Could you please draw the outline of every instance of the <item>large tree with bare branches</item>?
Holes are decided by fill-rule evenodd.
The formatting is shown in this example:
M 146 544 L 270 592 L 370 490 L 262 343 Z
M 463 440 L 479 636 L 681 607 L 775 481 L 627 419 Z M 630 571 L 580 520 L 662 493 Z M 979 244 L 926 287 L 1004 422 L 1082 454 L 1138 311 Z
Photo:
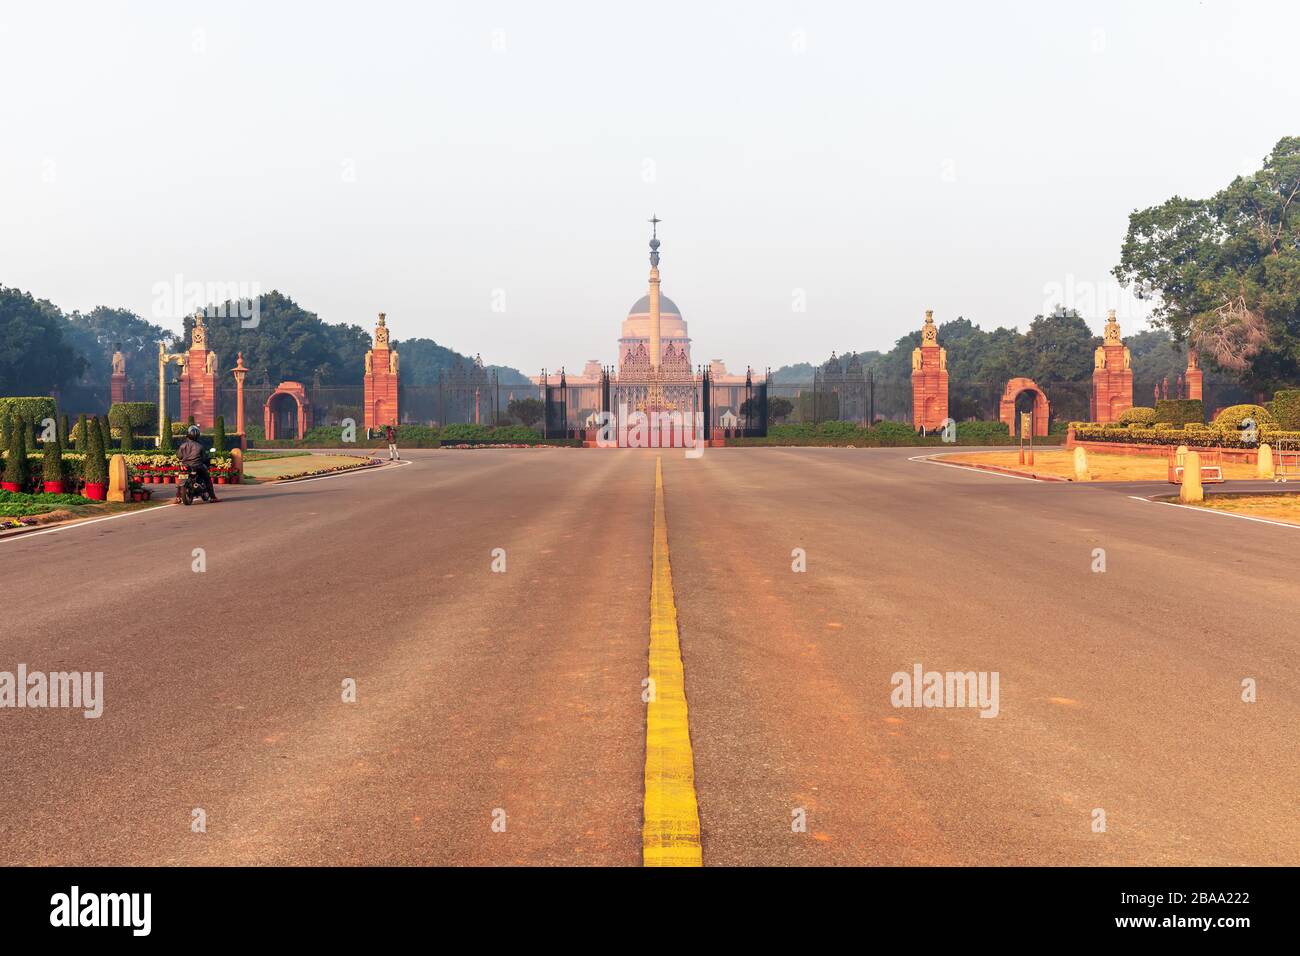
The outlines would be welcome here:
M 1154 301 L 1154 320 L 1200 351 L 1208 365 L 1232 372 L 1245 384 L 1262 391 L 1300 381 L 1300 136 L 1281 139 L 1256 173 L 1238 177 L 1208 200 L 1174 197 L 1159 206 L 1132 212 L 1119 266 L 1113 270 L 1119 281 L 1132 286 L 1139 297 Z

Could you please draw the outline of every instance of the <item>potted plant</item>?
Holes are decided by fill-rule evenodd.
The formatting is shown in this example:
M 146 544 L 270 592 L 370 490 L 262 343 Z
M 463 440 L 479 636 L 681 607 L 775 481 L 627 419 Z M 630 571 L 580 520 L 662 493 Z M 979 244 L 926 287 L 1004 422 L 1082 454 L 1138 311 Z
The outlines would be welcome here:
M 21 492 L 26 484 L 29 476 L 26 452 L 25 426 L 11 419 L 7 432 L 9 440 L 3 475 L 0 485 L 5 491 Z
M 57 434 L 54 438 L 44 443 L 44 449 L 42 469 L 43 491 L 48 494 L 61 494 L 65 492 L 65 472 L 61 442 Z
M 83 475 L 85 482 L 83 493 L 86 498 L 98 501 L 106 500 L 108 483 L 107 464 L 104 454 L 103 433 L 97 418 L 93 418 L 87 429 L 87 436 Z

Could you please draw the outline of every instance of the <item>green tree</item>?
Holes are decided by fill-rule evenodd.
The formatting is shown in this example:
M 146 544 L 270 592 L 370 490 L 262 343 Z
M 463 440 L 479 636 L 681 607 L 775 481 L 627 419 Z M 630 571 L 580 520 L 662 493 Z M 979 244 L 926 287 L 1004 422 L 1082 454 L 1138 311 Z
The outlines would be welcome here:
M 129 426 L 121 429 L 120 450 L 124 453 L 128 453 L 134 450 L 134 441 L 131 428 Z
M 159 340 L 170 348 L 175 338 L 173 333 L 142 318 L 129 310 L 100 306 L 85 314 L 74 312 L 67 316 L 67 336 L 70 343 L 87 362 L 82 381 L 98 384 L 106 383 L 112 374 L 111 359 L 119 345 L 125 359 L 128 376 L 137 395 L 156 395 L 158 372 L 157 352 Z
M 86 414 L 81 414 L 73 431 L 73 444 L 77 451 L 84 451 L 86 447 L 88 422 Z
M 1160 205 L 1132 212 L 1115 275 L 1141 298 L 1154 302 L 1153 320 L 1171 331 L 1178 342 L 1188 341 L 1208 358 L 1207 367 L 1226 370 L 1261 394 L 1300 376 L 1300 136 L 1281 139 L 1255 174 L 1237 177 L 1208 200 L 1173 197 Z
M 112 448 L 111 430 L 106 416 L 101 419 L 96 417 L 95 421 L 98 423 L 102 448 L 106 455 Z
M 532 427 L 541 420 L 545 410 L 544 404 L 540 399 L 532 398 L 513 399 L 508 403 L 507 410 L 508 414 L 528 427 Z
M 159 437 L 158 448 L 165 450 L 170 450 L 173 448 L 172 433 L 172 423 L 170 417 L 165 415 L 163 419 L 162 432 Z
M 226 437 L 224 416 L 217 416 L 215 420 L 212 449 L 215 454 L 221 455 L 225 453 L 226 449 Z
M 769 420 L 773 422 L 777 422 L 788 417 L 794 410 L 794 405 L 790 400 L 784 397 L 776 396 L 768 399 L 768 410 Z
M 47 301 L 34 299 L 30 294 L 16 289 L 0 287 L 0 395 L 45 395 L 54 389 L 74 382 L 84 371 L 86 364 L 65 337 L 66 321 L 59 309 Z

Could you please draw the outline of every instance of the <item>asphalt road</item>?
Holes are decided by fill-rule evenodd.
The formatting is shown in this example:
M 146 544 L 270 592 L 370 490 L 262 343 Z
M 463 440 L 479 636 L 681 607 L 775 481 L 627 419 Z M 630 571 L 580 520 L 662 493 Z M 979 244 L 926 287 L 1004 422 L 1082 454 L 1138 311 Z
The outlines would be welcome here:
M 0 671 L 104 671 L 104 714 L 95 721 L 69 710 L 0 709 L 0 864 L 640 864 L 647 647 L 655 452 L 542 449 L 410 452 L 411 464 L 321 480 L 223 489 L 228 499 L 0 541 Z M 663 452 L 665 503 L 705 864 L 1300 864 L 1300 692 L 1295 605 L 1300 531 L 1133 500 L 1134 487 L 1036 483 L 909 460 L 917 449 L 715 449 L 698 461 Z M 895 708 L 891 675 L 923 670 L 998 673 L 998 716 L 987 720 L 971 707 Z M 1257 681 L 1258 701 L 1241 701 L 1244 678 Z M 806 572 L 792 571 L 794 548 L 806 553 Z M 1095 548 L 1105 549 L 1106 572 L 1093 572 Z M 207 832 L 192 832 L 195 809 L 204 811 Z M 505 572 L 492 571 L 496 548 L 505 549 Z

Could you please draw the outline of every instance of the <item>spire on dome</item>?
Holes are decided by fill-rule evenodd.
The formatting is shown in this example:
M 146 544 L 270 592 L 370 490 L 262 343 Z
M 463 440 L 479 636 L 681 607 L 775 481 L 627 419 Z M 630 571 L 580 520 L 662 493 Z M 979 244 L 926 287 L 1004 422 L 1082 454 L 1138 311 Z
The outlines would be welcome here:
M 661 243 L 657 238 L 657 226 L 662 220 L 658 219 L 656 214 L 652 214 L 652 219 L 648 221 L 652 224 L 652 238 L 649 244 L 651 252 L 650 261 L 653 268 L 659 266 L 659 248 Z

